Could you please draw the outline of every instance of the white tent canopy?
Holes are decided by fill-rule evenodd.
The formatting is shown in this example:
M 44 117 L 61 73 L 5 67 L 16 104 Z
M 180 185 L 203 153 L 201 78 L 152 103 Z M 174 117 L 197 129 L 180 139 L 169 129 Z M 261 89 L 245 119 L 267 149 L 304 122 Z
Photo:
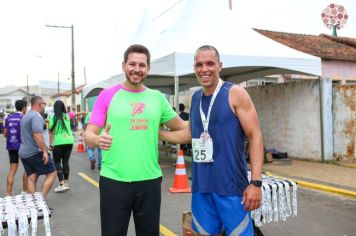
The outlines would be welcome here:
M 100 92 L 100 91 L 104 89 L 112 86 L 119 83 L 123 82 L 125 79 L 124 73 L 119 75 L 116 75 L 111 77 L 108 79 L 94 83 L 89 84 L 84 87 L 83 90 L 83 97 L 86 98 L 93 97 L 97 96 Z
M 272 57 L 243 56 L 230 55 L 222 55 L 221 60 L 223 64 L 223 69 L 219 76 L 226 81 L 231 81 L 235 83 L 240 83 L 255 78 L 259 78 L 271 75 L 282 74 L 297 74 L 319 76 L 321 75 L 321 63 L 319 58 L 311 59 L 292 58 Z M 182 89 L 186 89 L 184 83 L 188 84 L 191 83 L 197 84 L 194 73 L 190 73 L 180 77 L 180 84 L 184 84 Z
M 221 60 L 223 64 L 223 68 L 220 74 L 223 79 L 236 83 L 240 83 L 250 79 L 272 75 L 281 74 L 299 74 L 321 76 L 321 64 L 319 58 L 311 59 L 292 58 L 272 57 L 243 56 L 237 55 L 221 55 Z M 198 86 L 193 70 L 194 56 L 192 53 L 172 53 L 172 54 L 156 60 L 151 63 L 151 73 L 144 83 L 149 87 L 158 89 L 169 94 L 174 94 L 179 85 L 179 91 L 185 90 L 194 86 Z
M 215 0 L 193 0 L 195 1 L 187 0 L 180 4 L 184 4 L 180 14 L 172 25 L 160 34 L 160 38 L 156 43 L 155 47 L 150 49 L 154 58 L 158 58 L 174 52 L 194 52 L 198 47 L 208 44 L 217 48 L 221 54 L 243 55 L 254 56 L 267 56 L 301 58 L 316 58 L 312 56 L 301 52 L 276 42 L 258 33 L 252 29 L 248 19 L 242 18 L 245 16 L 230 11 L 227 6 L 227 1 Z M 150 30 L 151 34 L 156 35 L 156 30 Z M 148 31 L 140 27 L 138 34 L 143 30 Z M 140 41 L 145 45 L 146 41 Z M 239 9 L 238 4 L 235 8 Z M 150 22 L 152 25 L 156 22 Z
M 220 76 L 225 80 L 231 81 L 238 83 L 254 78 L 278 74 L 299 74 L 321 76 L 321 64 L 319 58 L 311 59 L 292 58 L 270 57 L 244 56 L 234 55 L 221 55 L 221 60 L 223 64 L 223 69 Z M 179 86 L 180 91 L 187 89 L 198 85 L 193 72 L 194 55 L 191 53 L 173 53 L 155 60 L 151 64 L 151 68 L 149 76 L 145 81 L 146 86 L 157 89 L 168 94 L 174 94 L 175 86 Z M 102 89 L 112 86 L 125 80 L 124 74 L 120 74 L 103 81 L 89 85 L 84 88 L 84 97 L 96 96 Z M 179 80 L 179 85 L 174 82 Z
M 153 58 L 160 58 L 152 60 L 150 74 L 145 82 L 147 86 L 158 89 L 165 93 L 171 94 L 197 85 L 193 72 L 193 53 L 200 45 L 209 44 L 214 46 L 220 51 L 223 68 L 221 75 L 224 79 L 236 82 L 242 82 L 252 78 L 278 74 L 294 73 L 321 76 L 321 64 L 319 58 L 303 53 L 280 44 L 256 32 L 249 26 L 247 19 L 240 19 L 238 15 L 234 16 L 227 6 L 218 0 L 200 0 L 188 1 L 182 1 L 180 14 L 172 25 L 159 34 L 154 22 L 145 11 L 145 13 L 135 35 L 129 43 L 138 43 L 149 46 Z M 100 82 L 86 86 L 84 90 L 84 97 L 95 96 L 102 89 L 118 83 L 124 79 L 124 75 L 120 74 Z
M 155 45 L 159 39 L 160 36 L 155 26 L 152 21 L 152 19 L 147 11 L 144 11 L 144 12 L 137 30 L 132 39 L 130 40 L 129 41 L 129 45 L 134 44 L 142 44 L 146 46 L 146 47 L 150 49 L 155 46 Z

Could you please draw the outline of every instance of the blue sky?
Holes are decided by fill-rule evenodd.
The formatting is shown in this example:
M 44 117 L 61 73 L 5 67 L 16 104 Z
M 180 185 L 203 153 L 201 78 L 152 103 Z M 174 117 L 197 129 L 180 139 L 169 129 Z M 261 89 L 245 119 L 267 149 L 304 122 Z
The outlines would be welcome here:
M 67 26 L 74 25 L 76 83 L 84 83 L 84 67 L 88 83 L 106 79 L 115 74 L 121 73 L 121 66 L 123 50 L 135 39 L 135 34 L 144 15 L 149 21 L 145 26 L 154 29 L 157 34 L 145 35 L 140 39 L 142 43 L 152 46 L 152 57 L 156 58 L 174 50 L 192 51 L 195 46 L 169 42 L 168 50 L 160 50 L 160 37 L 170 34 L 183 21 L 181 17 L 188 1 L 202 2 L 200 6 L 195 6 L 194 10 L 201 20 L 194 17 L 188 19 L 192 27 L 189 32 L 194 32 L 196 43 L 204 44 L 204 37 L 211 37 L 217 29 L 221 34 L 225 34 L 222 30 L 227 25 L 221 25 L 221 19 L 231 19 L 237 26 L 231 25 L 226 29 L 226 35 L 233 37 L 241 37 L 234 34 L 243 34 L 252 27 L 278 31 L 309 34 L 332 33 L 323 24 L 320 16 L 323 9 L 330 3 L 342 4 L 349 13 L 349 21 L 342 30 L 337 33 L 341 36 L 356 37 L 356 4 L 350 0 L 334 2 L 319 0 L 308 1 L 304 0 L 232 0 L 233 10 L 228 11 L 228 0 L 132 0 L 128 1 L 106 0 L 35 0 L 31 1 L 21 0 L 0 1 L 0 28 L 2 32 L 0 39 L 0 68 L 1 86 L 14 85 L 26 85 L 27 75 L 31 84 L 37 84 L 38 80 L 57 80 L 58 74 L 61 82 L 69 81 L 71 70 L 71 35 L 69 29 L 46 28 L 45 24 L 63 25 Z M 247 38 L 243 43 L 243 51 L 237 51 L 231 50 L 231 53 L 237 53 L 248 54 L 254 47 Z M 218 2 L 221 6 L 219 11 L 208 6 Z M 223 53 L 229 53 L 228 47 Z M 205 23 L 201 18 L 208 19 Z M 204 27 L 199 26 L 206 23 Z M 284 56 L 281 50 L 280 55 Z

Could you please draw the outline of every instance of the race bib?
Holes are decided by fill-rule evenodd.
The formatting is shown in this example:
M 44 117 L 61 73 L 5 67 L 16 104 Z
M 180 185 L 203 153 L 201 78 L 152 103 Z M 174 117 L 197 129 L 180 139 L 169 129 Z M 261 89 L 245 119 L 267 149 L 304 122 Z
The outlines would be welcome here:
M 199 139 L 193 138 L 192 141 L 193 157 L 193 161 L 196 162 L 204 163 L 213 162 L 213 143 L 211 138 L 207 132 L 203 132 L 200 138 Z

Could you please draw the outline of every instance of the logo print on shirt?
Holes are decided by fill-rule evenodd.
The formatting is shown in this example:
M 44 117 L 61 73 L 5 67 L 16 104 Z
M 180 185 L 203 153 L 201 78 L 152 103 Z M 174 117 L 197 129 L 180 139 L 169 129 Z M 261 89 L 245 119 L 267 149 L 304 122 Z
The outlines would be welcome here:
M 145 104 L 142 102 L 138 102 L 140 103 L 131 103 L 132 111 L 131 113 L 132 115 L 133 116 L 143 113 L 144 107 L 145 109 Z
M 130 121 L 131 125 L 131 130 L 147 130 L 148 128 L 148 120 L 145 118 L 140 118 L 138 119 L 132 118 Z M 141 102 L 137 103 L 131 103 L 132 110 L 131 113 L 133 118 L 135 115 L 138 115 L 144 112 L 144 110 L 146 107 L 145 103 Z

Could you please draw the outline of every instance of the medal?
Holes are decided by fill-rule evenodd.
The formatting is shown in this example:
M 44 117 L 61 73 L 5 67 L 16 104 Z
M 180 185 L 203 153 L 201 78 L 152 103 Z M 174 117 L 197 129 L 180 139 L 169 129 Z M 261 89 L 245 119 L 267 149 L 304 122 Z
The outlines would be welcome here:
M 211 137 L 208 132 L 209 123 L 211 111 L 213 105 L 215 101 L 216 97 L 222 86 L 223 82 L 220 78 L 217 86 L 212 96 L 209 106 L 208 111 L 206 117 L 202 109 L 201 98 L 200 103 L 200 111 L 201 119 L 203 126 L 203 130 L 204 130 L 201 134 L 199 138 L 194 138 L 192 139 L 193 161 L 196 162 L 207 162 L 205 163 L 213 162 L 213 142 Z

